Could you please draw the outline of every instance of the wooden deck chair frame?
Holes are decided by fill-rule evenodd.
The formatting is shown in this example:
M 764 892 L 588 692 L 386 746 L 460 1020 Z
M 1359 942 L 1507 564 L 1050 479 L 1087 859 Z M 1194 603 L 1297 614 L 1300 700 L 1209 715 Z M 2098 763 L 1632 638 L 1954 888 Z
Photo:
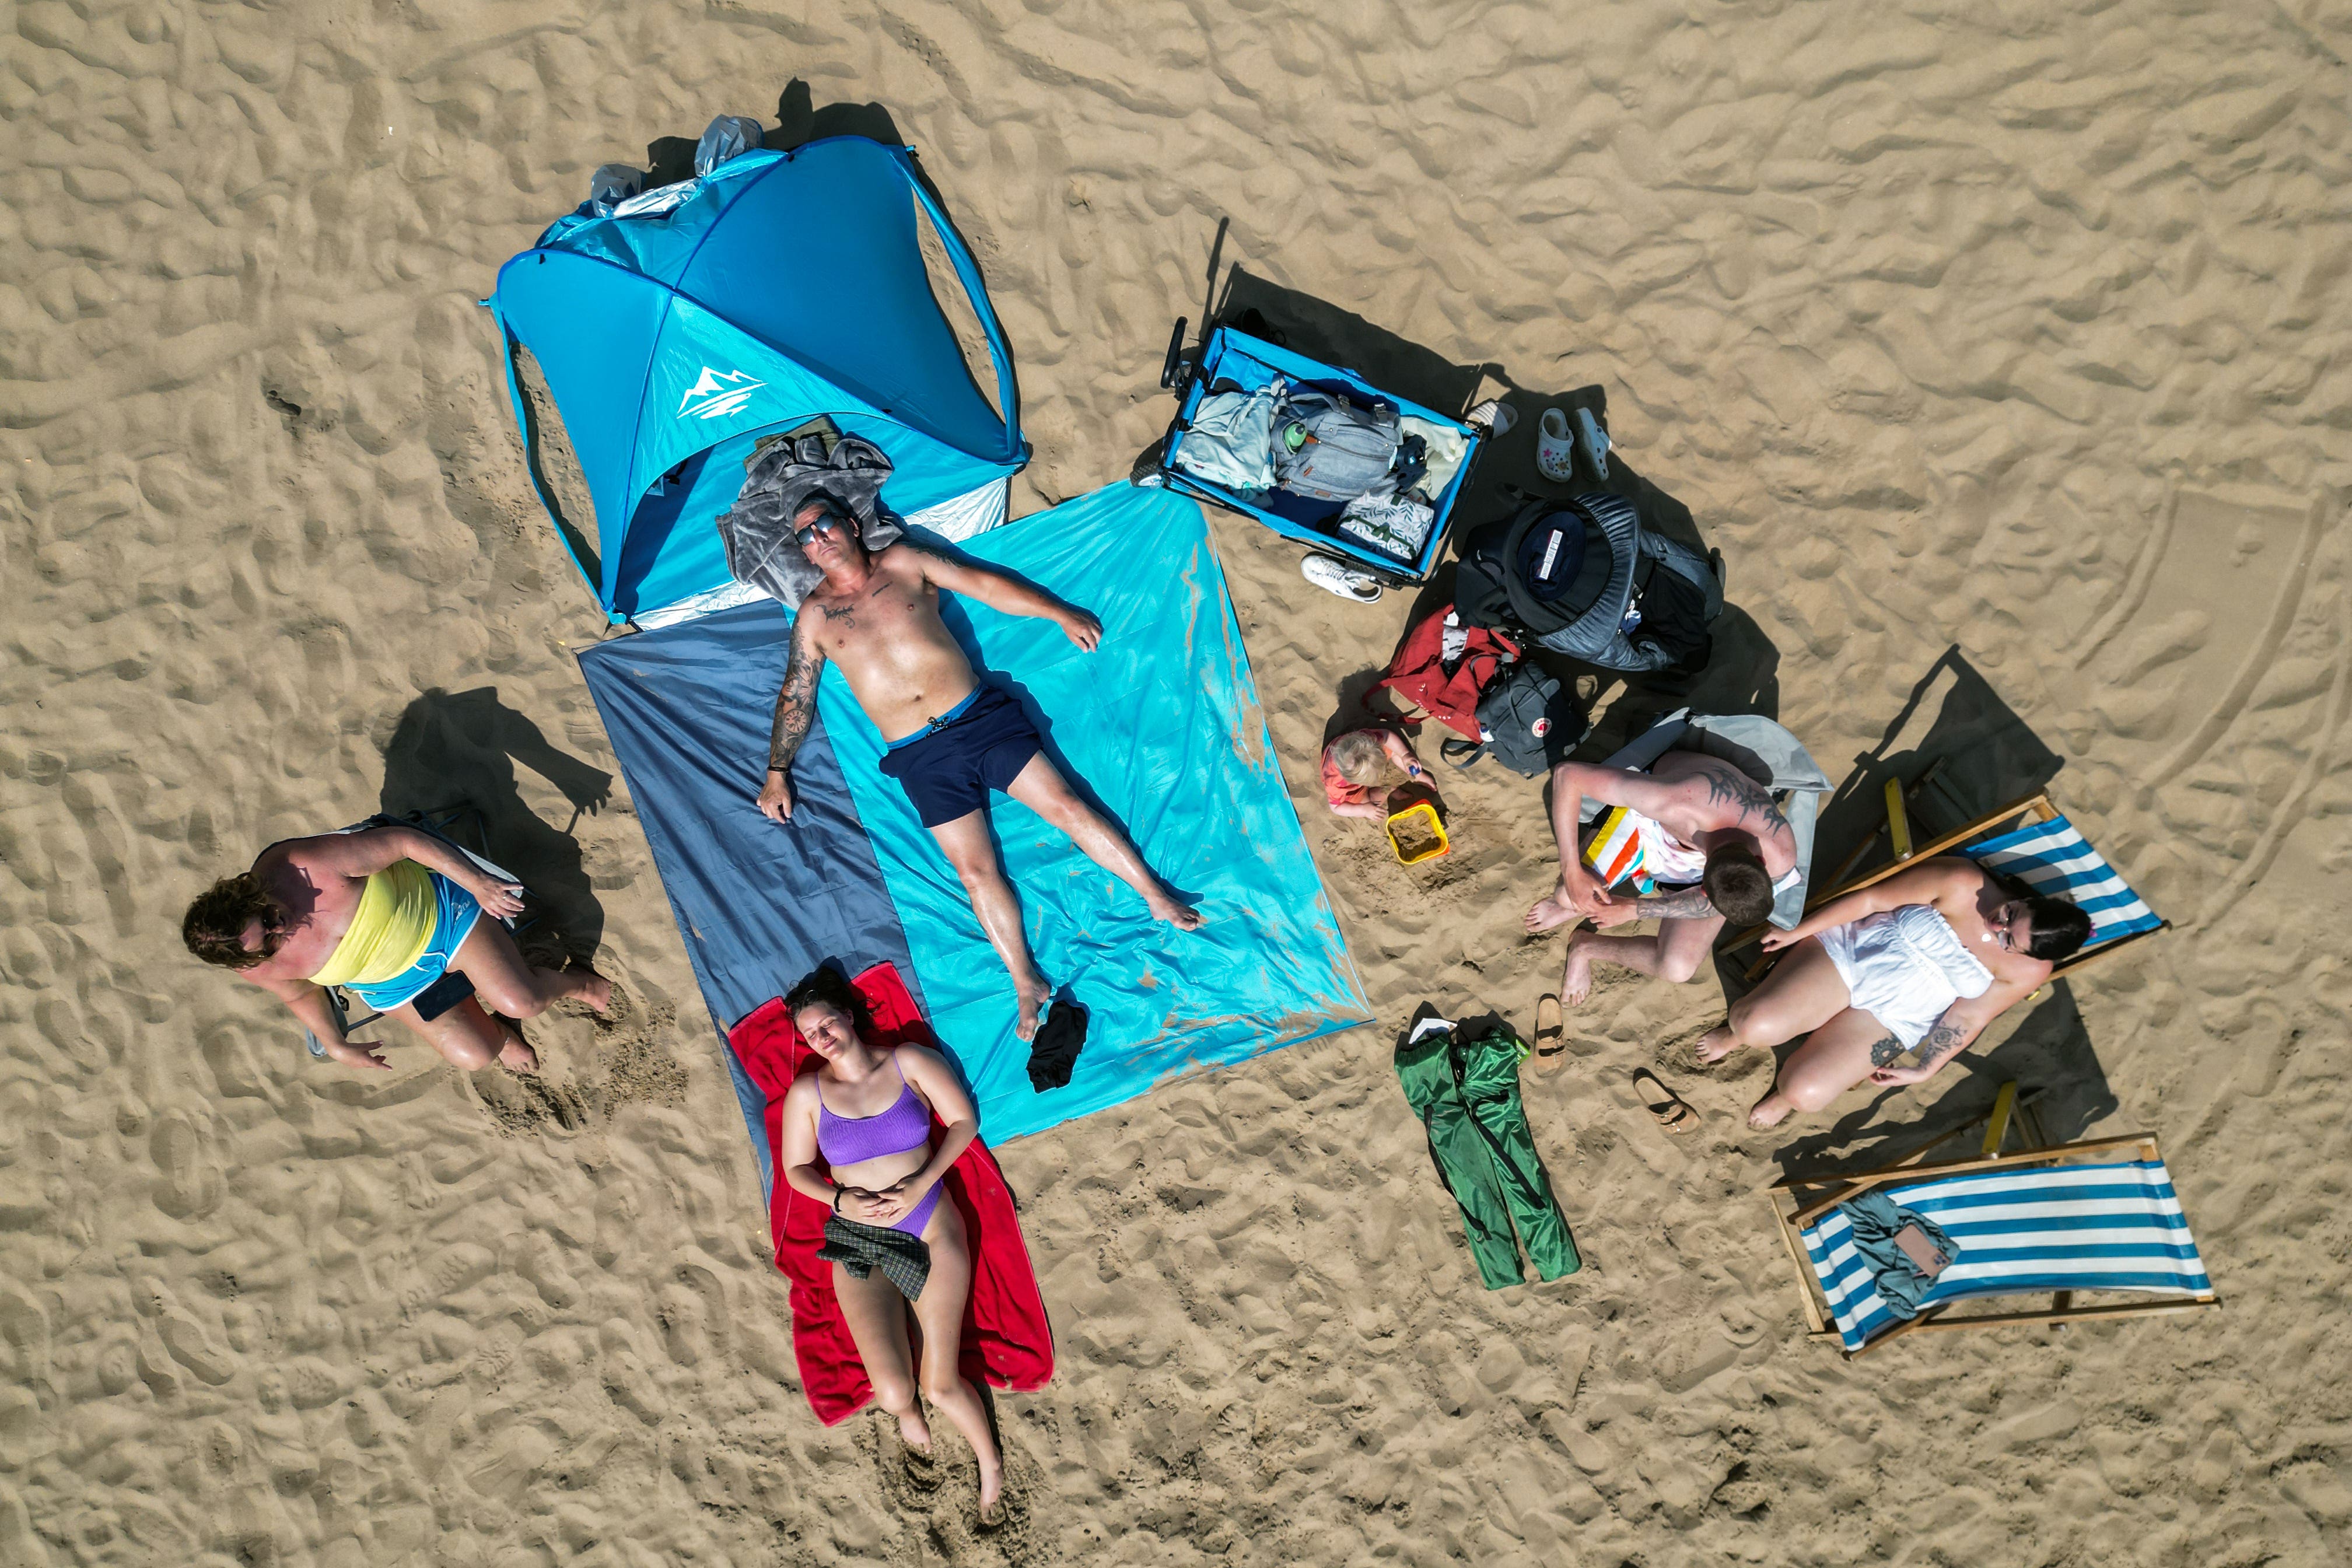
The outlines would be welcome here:
M 2042 1148 L 2030 1095 L 2020 1100 L 2015 1083 L 2005 1083 L 1989 1112 L 1936 1139 L 1895 1164 L 1865 1172 L 1784 1178 L 1764 1192 L 1792 1265 L 1809 1338 L 1835 1346 L 1849 1362 L 1910 1333 L 2033 1324 L 2064 1325 L 2073 1321 L 2183 1313 L 2222 1304 L 2216 1293 L 2077 1307 L 2073 1290 L 2053 1291 L 2049 1310 L 2031 1311 L 1955 1312 L 1969 1302 L 1943 1303 L 1874 1337 L 1858 1349 L 1848 1351 L 1832 1320 L 1829 1303 L 1807 1256 L 1801 1230 L 1836 1205 L 1881 1184 L 2129 1154 L 2147 1161 L 2162 1159 L 2153 1133 L 2137 1133 Z M 1988 1126 L 1979 1158 L 1935 1164 L 1924 1163 L 1927 1152 L 1979 1125 Z M 2004 1155 L 2000 1147 L 2013 1130 L 2024 1147 Z
M 1891 778 L 1885 787 L 1887 819 L 1885 828 L 1895 857 L 1875 869 L 1818 894 L 1805 907 L 1808 915 L 1831 901 L 1884 880 L 1916 862 L 1937 856 L 2008 826 L 2036 825 L 2063 815 L 2046 791 L 2037 791 L 1922 845 L 1913 847 L 1905 801 L 1930 780 L 1925 775 L 1908 789 Z M 2169 921 L 2160 921 L 2158 926 L 2084 948 L 2053 967 L 2051 980 L 2063 978 L 2137 942 L 2171 928 Z M 1768 928 L 1759 924 L 1719 945 L 1727 953 L 1759 939 Z M 1763 954 L 1747 970 L 1746 978 L 1751 983 L 1764 973 L 1778 955 Z

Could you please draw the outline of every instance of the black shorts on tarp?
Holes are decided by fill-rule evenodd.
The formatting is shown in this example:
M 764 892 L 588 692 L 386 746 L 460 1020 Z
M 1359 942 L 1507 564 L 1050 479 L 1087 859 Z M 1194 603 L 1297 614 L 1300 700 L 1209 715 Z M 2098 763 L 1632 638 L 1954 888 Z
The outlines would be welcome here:
M 878 770 L 900 783 L 926 828 L 935 827 L 982 809 L 991 791 L 1004 792 L 1028 762 L 1044 749 L 1042 740 L 1017 701 L 999 689 L 983 683 L 962 712 L 945 724 L 884 752 Z

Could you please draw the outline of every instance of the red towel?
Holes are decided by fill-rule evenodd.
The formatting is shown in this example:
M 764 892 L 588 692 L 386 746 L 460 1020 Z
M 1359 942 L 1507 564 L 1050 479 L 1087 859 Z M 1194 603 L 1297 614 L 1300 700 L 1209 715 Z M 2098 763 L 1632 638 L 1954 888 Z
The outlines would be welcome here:
M 761 1005 L 735 1027 L 729 1041 L 744 1068 L 767 1096 L 766 1131 L 777 1174 L 770 1205 L 778 1268 L 789 1278 L 795 1352 L 805 1396 L 822 1421 L 835 1425 L 864 1406 L 873 1394 L 832 1286 L 833 1265 L 816 1259 L 828 1208 L 794 1192 L 782 1179 L 779 1136 L 784 1094 L 811 1055 L 779 998 Z M 961 1360 L 966 1378 L 1019 1391 L 1035 1390 L 1048 1383 L 1055 1369 L 1051 1329 L 1011 1194 L 992 1154 L 975 1138 L 941 1183 L 959 1207 L 973 1255 L 973 1279 L 965 1311 Z M 892 964 L 884 962 L 852 982 L 874 1012 L 877 1044 L 937 1046 L 937 1041 Z M 934 1137 L 945 1131 L 934 1116 Z
M 1483 627 L 1469 627 L 1464 654 L 1450 675 L 1441 662 L 1444 624 L 1451 605 L 1442 605 L 1412 628 L 1380 686 L 1387 687 L 1473 742 L 1481 739 L 1475 710 L 1483 688 L 1504 664 L 1519 657 L 1520 650 L 1509 640 Z

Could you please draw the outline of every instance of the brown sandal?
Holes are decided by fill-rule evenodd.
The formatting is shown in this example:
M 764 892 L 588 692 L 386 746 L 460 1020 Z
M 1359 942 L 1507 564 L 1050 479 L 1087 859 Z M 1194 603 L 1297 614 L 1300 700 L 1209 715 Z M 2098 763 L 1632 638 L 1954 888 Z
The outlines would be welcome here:
M 1546 994 L 1538 999 L 1534 1034 L 1531 1042 L 1538 1069 L 1547 1074 L 1555 1070 L 1565 1061 L 1564 1013 L 1559 997 L 1553 994 Z
M 1691 1131 L 1700 1120 L 1700 1113 L 1670 1089 L 1650 1068 L 1643 1068 L 1633 1072 L 1632 1079 L 1639 1092 L 1644 1095 L 1645 1108 L 1660 1126 L 1671 1133 L 1680 1135 Z M 1641 1081 L 1646 1079 L 1654 1088 L 1657 1098 L 1648 1099 L 1650 1092 L 1640 1089 Z

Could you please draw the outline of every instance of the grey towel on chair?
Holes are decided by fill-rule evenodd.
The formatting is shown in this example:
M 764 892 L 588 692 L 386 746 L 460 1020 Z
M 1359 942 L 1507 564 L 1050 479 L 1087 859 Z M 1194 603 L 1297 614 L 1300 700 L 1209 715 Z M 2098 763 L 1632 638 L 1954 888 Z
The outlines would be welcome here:
M 881 448 L 857 436 L 841 436 L 828 452 L 825 434 L 812 430 L 762 440 L 747 464 L 746 479 L 732 506 L 717 520 L 731 575 L 738 581 L 763 591 L 794 611 L 822 576 L 795 538 L 794 516 L 807 501 L 822 493 L 855 520 L 866 549 L 877 552 L 904 536 L 904 526 L 881 502 L 880 492 L 894 467 Z

